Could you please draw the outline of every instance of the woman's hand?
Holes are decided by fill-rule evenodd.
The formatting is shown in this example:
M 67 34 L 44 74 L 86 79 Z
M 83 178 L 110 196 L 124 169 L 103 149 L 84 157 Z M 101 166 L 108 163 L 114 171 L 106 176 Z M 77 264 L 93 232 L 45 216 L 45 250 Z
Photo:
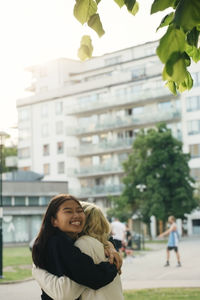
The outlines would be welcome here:
M 108 242 L 107 246 L 105 248 L 105 255 L 109 258 L 109 262 L 112 264 L 114 263 L 116 266 L 119 273 L 120 275 L 121 273 L 121 269 L 122 263 L 123 261 L 121 256 L 119 252 L 118 253 L 111 242 Z

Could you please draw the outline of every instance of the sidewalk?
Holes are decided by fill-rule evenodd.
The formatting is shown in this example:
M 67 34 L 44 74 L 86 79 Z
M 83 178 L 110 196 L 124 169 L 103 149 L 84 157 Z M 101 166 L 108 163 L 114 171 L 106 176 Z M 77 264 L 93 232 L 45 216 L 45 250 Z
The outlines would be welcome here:
M 179 246 L 181 258 L 182 266 L 181 268 L 177 268 L 176 265 L 175 253 L 171 252 L 170 267 L 163 267 L 166 261 L 166 244 L 160 244 L 160 249 L 148 252 L 142 256 L 137 256 L 132 259 L 125 259 L 122 270 L 122 281 L 123 289 L 137 289 L 148 288 L 171 287 L 200 287 L 200 261 L 199 257 L 200 249 L 200 238 L 186 238 L 181 241 Z M 147 247 L 151 247 L 148 243 Z
M 165 287 L 200 287 L 200 261 L 199 257 L 200 249 L 200 238 L 195 239 L 185 239 L 180 244 L 180 251 L 182 264 L 182 268 L 176 268 L 176 262 L 174 252 L 171 253 L 171 266 L 166 268 L 163 266 L 165 262 L 165 251 L 166 245 L 162 244 L 156 248 L 158 250 L 148 251 L 145 253 L 141 252 L 141 254 L 130 260 L 125 258 L 121 274 L 123 290 L 130 289 L 156 288 Z M 41 292 L 39 287 L 34 280 L 31 280 L 20 283 L 10 284 L 0 284 L 0 300 L 39 300 Z

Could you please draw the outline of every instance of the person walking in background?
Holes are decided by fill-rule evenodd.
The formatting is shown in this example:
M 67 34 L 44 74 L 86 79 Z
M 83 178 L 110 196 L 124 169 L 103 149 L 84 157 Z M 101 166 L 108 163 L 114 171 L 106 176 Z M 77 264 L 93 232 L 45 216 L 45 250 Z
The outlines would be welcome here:
M 80 234 L 78 239 L 76 240 L 75 245 L 84 253 L 90 256 L 93 260 L 95 264 L 108 261 L 107 257 L 106 259 L 104 248 L 108 245 L 108 240 L 110 233 L 110 225 L 106 218 L 99 207 L 93 204 L 86 202 L 81 202 L 85 214 L 86 220 L 83 230 Z M 109 300 L 113 299 L 118 300 L 124 300 L 121 282 L 119 274 L 117 274 L 113 281 L 100 289 L 96 290 L 82 286 L 82 292 L 80 287 L 72 287 L 80 293 L 79 298 L 81 300 Z M 53 299 L 70 299 L 69 295 L 65 291 L 68 284 L 68 279 L 66 276 L 58 277 L 46 272 L 46 271 L 39 269 L 34 269 L 33 274 L 35 278 L 44 290 L 51 281 L 50 292 L 51 297 L 53 294 Z M 85 271 L 85 277 L 89 271 L 87 268 Z
M 170 251 L 173 250 L 175 251 L 177 259 L 177 267 L 181 267 L 180 256 L 178 248 L 179 236 L 177 229 L 176 220 L 174 216 L 169 216 L 168 221 L 168 222 L 170 225 L 169 229 L 164 232 L 157 237 L 160 238 L 166 236 L 170 236 L 168 237 L 167 252 L 167 260 L 165 266 L 166 267 L 170 266 L 170 261 L 169 263 L 170 257 Z
M 113 222 L 111 224 L 111 232 L 115 245 L 117 251 L 121 251 L 120 250 L 122 247 L 123 242 L 127 241 L 126 240 L 126 229 L 125 225 L 121 222 L 120 222 L 118 218 L 115 218 Z

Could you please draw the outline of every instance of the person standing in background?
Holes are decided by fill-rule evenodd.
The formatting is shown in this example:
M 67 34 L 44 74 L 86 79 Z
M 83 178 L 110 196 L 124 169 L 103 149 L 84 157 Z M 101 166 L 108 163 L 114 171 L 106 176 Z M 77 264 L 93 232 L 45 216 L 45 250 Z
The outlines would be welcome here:
M 117 251 L 120 251 L 120 248 L 122 248 L 122 243 L 125 242 L 126 238 L 126 229 L 125 225 L 121 222 L 120 222 L 118 218 L 115 218 L 113 222 L 111 224 L 111 231 L 114 242 L 115 243 L 115 247 Z
M 160 238 L 168 235 L 167 253 L 167 260 L 165 266 L 166 267 L 170 266 L 169 260 L 170 258 L 170 251 L 173 250 L 175 251 L 177 259 L 177 267 L 181 267 L 180 256 L 178 249 L 179 235 L 177 229 L 176 220 L 174 216 L 169 216 L 168 221 L 168 222 L 170 225 L 169 229 L 164 232 L 157 237 Z

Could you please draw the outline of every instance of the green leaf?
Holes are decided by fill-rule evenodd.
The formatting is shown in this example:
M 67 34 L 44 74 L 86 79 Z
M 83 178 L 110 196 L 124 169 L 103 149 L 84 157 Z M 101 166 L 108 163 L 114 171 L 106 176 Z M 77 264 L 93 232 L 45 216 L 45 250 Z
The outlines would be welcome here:
M 176 10 L 174 19 L 174 23 L 178 26 L 182 27 L 186 32 L 189 31 L 190 31 L 196 26 L 200 24 L 200 1 L 198 0 L 181 0 Z
M 93 0 L 76 0 L 76 3 L 74 7 L 74 15 L 79 22 L 83 25 L 84 23 L 88 22 L 88 21 L 92 15 L 96 13 L 97 9 L 97 3 Z
M 95 0 L 97 4 L 98 5 L 101 0 Z
M 118 5 L 120 8 L 125 4 L 124 1 L 125 0 L 114 0 Z
M 199 38 L 199 35 L 200 33 L 196 28 L 195 26 L 187 35 L 187 40 L 188 44 L 193 46 L 193 45 L 197 47 Z
M 162 11 L 169 7 L 173 7 L 174 8 L 176 3 L 177 6 L 176 0 L 154 0 L 154 1 L 151 7 L 151 14 L 155 13 L 159 11 Z
M 179 84 L 178 89 L 180 92 L 184 92 L 186 89 L 189 90 L 192 88 L 193 84 L 193 80 L 190 73 L 187 71 L 187 74 L 185 80 L 181 83 Z
M 157 48 L 157 54 L 162 62 L 165 63 L 173 52 L 183 52 L 185 48 L 185 35 L 184 33 L 181 29 L 177 29 L 170 25 L 167 31 L 163 37 L 161 39 L 158 47 Z
M 163 27 L 167 26 L 172 22 L 174 15 L 173 11 L 172 13 L 171 13 L 167 15 L 162 19 L 160 24 L 158 28 L 157 29 L 157 30 Z
M 136 2 L 132 10 L 133 11 L 129 11 L 131 14 L 135 16 L 137 13 L 139 9 L 139 4 L 140 3 Z
M 127 7 L 128 11 L 132 12 L 133 9 L 136 2 L 136 0 L 124 0 L 124 2 Z
M 180 58 L 174 63 L 173 68 L 173 72 L 171 76 L 172 80 L 179 84 L 184 81 L 187 75 L 187 71 L 185 61 L 183 58 Z
M 169 81 L 171 80 L 167 81 L 168 82 L 164 85 L 167 87 L 168 87 L 171 92 L 175 95 L 177 95 L 177 91 L 175 82 L 173 81 Z
M 90 36 L 86 35 L 84 36 L 83 36 L 81 40 L 80 47 L 78 50 L 78 57 L 83 61 L 92 57 L 93 48 Z
M 88 22 L 88 26 L 92 28 L 92 29 L 96 31 L 100 38 L 105 32 L 102 26 L 102 25 L 99 15 L 100 14 L 95 14 L 91 16 Z
M 189 56 L 192 57 L 193 61 L 197 63 L 200 59 L 200 48 L 196 48 L 195 46 L 191 46 L 187 44 L 186 47 L 186 51 Z
M 179 52 L 173 52 L 168 60 L 166 64 L 166 71 L 169 76 L 172 77 L 173 73 L 173 68 L 175 63 L 180 59 L 181 55 L 181 53 Z

